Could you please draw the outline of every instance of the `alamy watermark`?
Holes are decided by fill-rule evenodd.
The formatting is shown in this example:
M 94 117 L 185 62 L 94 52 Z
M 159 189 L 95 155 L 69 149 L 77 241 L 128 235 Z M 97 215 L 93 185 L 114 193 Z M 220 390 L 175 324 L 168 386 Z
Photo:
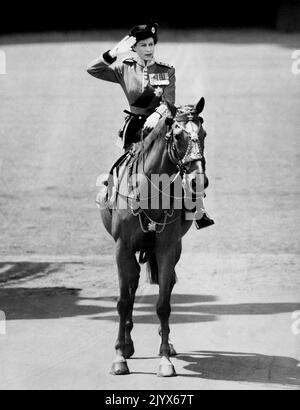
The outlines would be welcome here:
M 300 336 L 300 311 L 296 311 L 294 312 L 293 312 L 291 317 L 293 321 L 291 329 L 294 336 Z
M 293 61 L 292 66 L 292 73 L 295 75 L 300 75 L 300 50 L 295 50 L 292 54 L 292 59 Z
M 167 210 L 186 210 L 186 219 L 190 219 L 191 212 L 200 214 L 204 212 L 204 206 L 203 202 L 205 195 L 205 177 L 203 173 L 196 172 L 186 176 L 176 175 L 170 176 L 166 174 L 153 174 L 149 177 L 144 174 L 129 174 L 127 169 L 123 171 L 123 175 L 100 175 L 97 180 L 96 186 L 102 188 L 97 198 L 97 204 L 102 209 L 106 208 L 122 210 L 127 210 L 129 205 L 132 210 L 136 211 L 140 209 L 145 210 L 158 210 L 162 209 Z
M 0 75 L 5 75 L 6 73 L 6 53 L 2 50 L 0 50 Z
M 4 312 L 0 310 L 0 336 L 6 335 L 6 317 L 5 312 Z

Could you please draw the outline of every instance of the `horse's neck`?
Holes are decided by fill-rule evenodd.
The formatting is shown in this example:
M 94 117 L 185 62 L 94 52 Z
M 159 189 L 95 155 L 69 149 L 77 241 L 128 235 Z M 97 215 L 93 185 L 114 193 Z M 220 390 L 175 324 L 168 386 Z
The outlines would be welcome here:
M 150 177 L 153 174 L 160 174 L 173 175 L 176 170 L 175 166 L 171 162 L 168 155 L 167 145 L 164 137 L 162 136 L 156 140 L 150 152 L 145 160 L 144 165 L 143 173 Z
M 171 204 L 166 204 L 165 196 L 162 196 L 161 190 L 166 191 L 170 185 L 170 181 L 176 173 L 176 167 L 172 163 L 169 158 L 167 144 L 166 144 L 164 132 L 162 132 L 160 136 L 155 140 L 146 157 L 145 160 L 140 162 L 138 172 L 139 176 L 139 188 L 140 197 L 143 198 L 143 204 L 146 204 L 152 219 L 156 220 L 160 218 L 162 209 L 170 209 Z M 167 186 L 161 187 L 161 183 L 163 184 L 167 183 Z M 169 176 L 169 179 L 165 179 L 165 176 Z M 159 182 L 157 179 L 159 176 Z

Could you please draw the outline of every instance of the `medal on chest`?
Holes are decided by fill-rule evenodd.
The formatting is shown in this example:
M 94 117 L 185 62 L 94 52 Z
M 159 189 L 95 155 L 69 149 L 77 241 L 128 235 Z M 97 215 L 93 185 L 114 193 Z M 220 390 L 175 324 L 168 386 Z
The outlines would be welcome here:
M 156 97 L 161 97 L 163 93 L 163 88 L 159 86 L 157 87 L 155 87 L 154 93 Z
M 170 84 L 169 75 L 168 73 L 157 73 L 153 74 L 149 74 L 149 81 L 152 86 L 165 86 Z

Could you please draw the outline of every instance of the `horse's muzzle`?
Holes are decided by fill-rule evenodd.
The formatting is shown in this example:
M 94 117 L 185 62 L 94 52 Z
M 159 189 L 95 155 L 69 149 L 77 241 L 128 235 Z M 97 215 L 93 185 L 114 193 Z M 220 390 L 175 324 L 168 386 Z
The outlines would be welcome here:
M 201 159 L 190 164 L 191 165 L 188 173 L 186 176 L 186 182 L 187 182 L 190 193 L 195 194 L 200 194 L 204 192 L 204 191 L 208 186 L 208 179 L 205 173 L 204 163 Z

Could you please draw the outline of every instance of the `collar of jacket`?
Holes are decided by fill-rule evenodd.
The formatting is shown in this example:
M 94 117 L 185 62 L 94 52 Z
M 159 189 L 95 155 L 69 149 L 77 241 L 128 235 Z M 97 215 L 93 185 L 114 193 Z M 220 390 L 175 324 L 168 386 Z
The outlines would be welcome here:
M 137 56 L 133 57 L 133 58 L 135 62 L 136 61 L 138 65 L 139 65 L 144 68 L 147 67 L 147 68 L 155 64 L 155 60 L 152 60 L 148 62 L 146 62 L 142 59 Z

